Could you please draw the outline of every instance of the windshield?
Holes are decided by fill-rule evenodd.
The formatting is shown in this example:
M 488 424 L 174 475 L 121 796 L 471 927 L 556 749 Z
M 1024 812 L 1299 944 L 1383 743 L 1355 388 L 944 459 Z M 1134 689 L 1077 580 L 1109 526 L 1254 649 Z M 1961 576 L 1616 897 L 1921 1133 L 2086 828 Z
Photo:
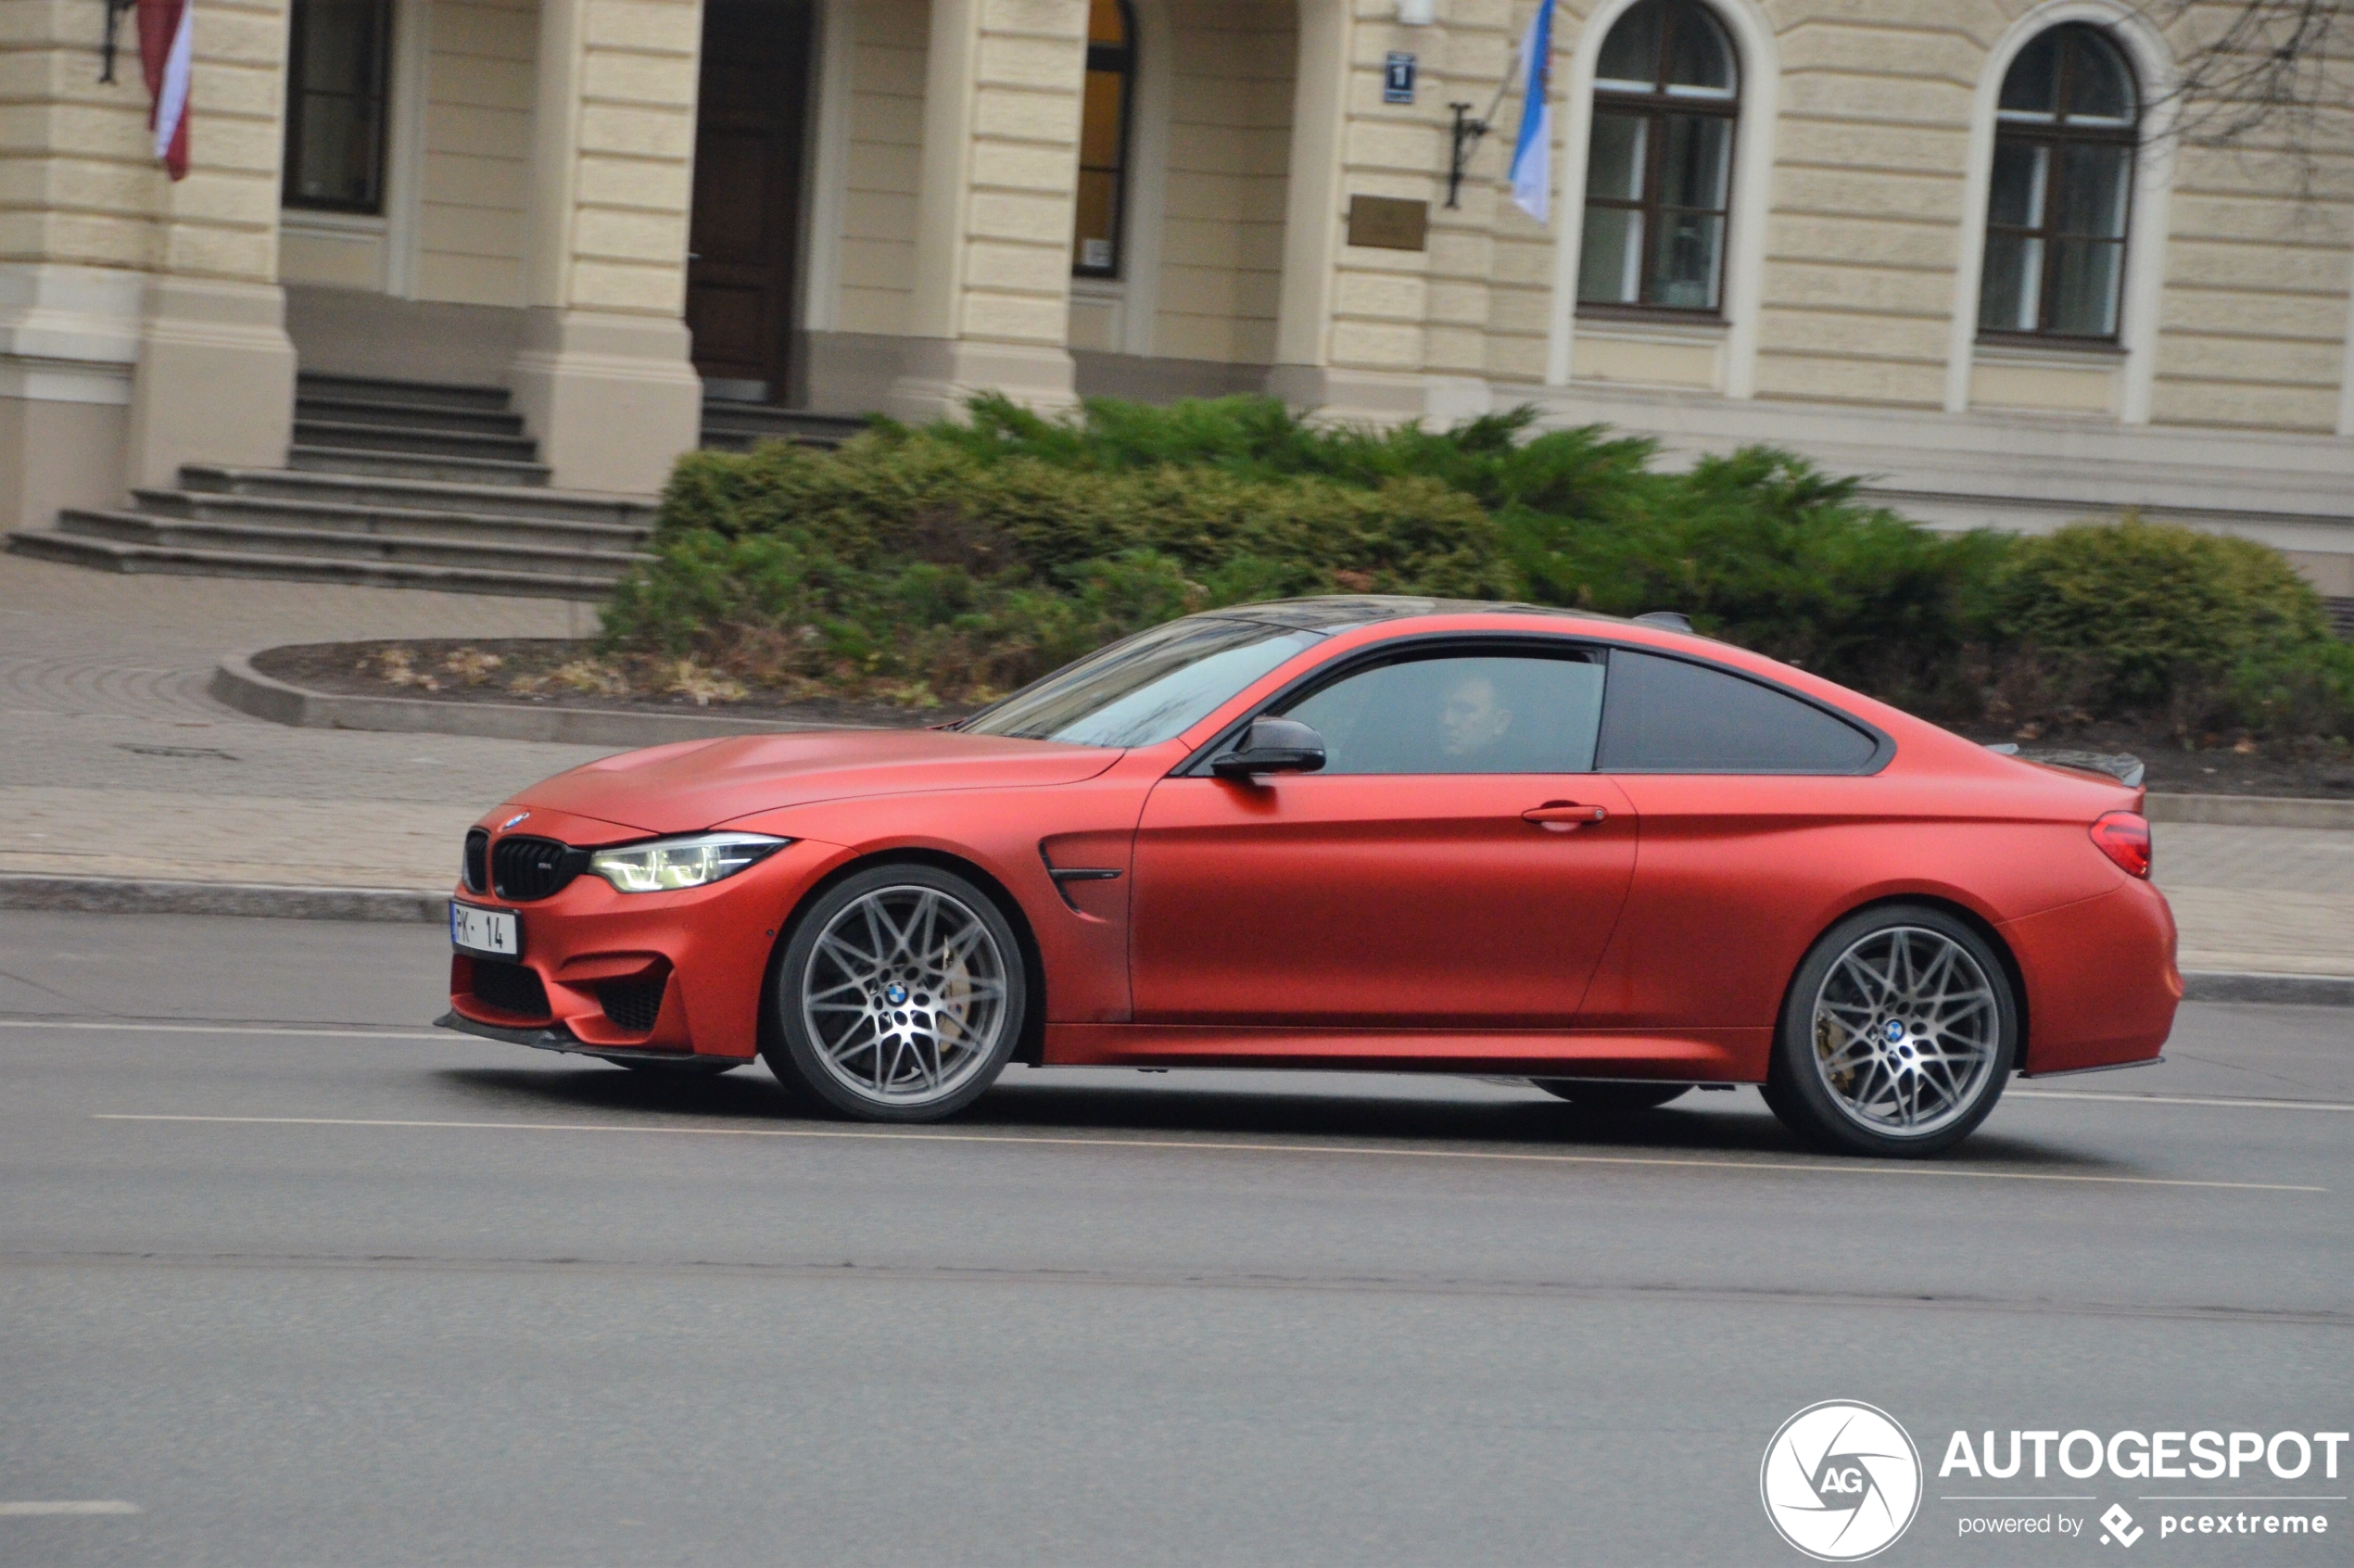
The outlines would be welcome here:
M 1116 748 L 1148 747 L 1174 738 L 1259 677 L 1323 639 L 1322 633 L 1205 616 L 1170 623 L 1115 643 L 1035 683 L 957 726 L 965 732 Z

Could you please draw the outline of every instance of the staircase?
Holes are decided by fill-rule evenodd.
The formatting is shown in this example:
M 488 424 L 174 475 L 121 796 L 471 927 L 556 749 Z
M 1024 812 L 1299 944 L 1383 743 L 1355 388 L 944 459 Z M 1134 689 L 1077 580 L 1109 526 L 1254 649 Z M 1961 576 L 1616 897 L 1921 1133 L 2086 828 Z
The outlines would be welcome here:
M 770 405 L 713 398 L 703 404 L 701 445 L 707 449 L 746 452 L 761 442 L 778 440 L 821 449 L 835 449 L 867 427 L 864 417 L 820 414 L 783 409 Z
M 117 572 L 289 579 L 600 601 L 642 554 L 653 523 L 652 503 L 548 488 L 550 472 L 504 389 L 304 374 L 297 381 L 292 444 L 282 470 L 185 464 L 175 488 L 136 488 L 128 509 L 65 509 L 53 530 L 9 533 L 6 547 L 16 553 Z M 864 420 L 715 400 L 704 404 L 702 446 L 742 452 L 767 439 L 831 449 L 864 428 Z
M 298 378 L 292 445 L 283 470 L 185 464 L 175 488 L 136 489 L 128 510 L 63 510 L 54 531 L 11 532 L 6 548 L 18 553 L 112 571 L 306 580 L 523 596 L 601 600 L 642 554 L 655 512 L 648 502 L 555 490 L 503 388 L 439 386 L 307 374 Z

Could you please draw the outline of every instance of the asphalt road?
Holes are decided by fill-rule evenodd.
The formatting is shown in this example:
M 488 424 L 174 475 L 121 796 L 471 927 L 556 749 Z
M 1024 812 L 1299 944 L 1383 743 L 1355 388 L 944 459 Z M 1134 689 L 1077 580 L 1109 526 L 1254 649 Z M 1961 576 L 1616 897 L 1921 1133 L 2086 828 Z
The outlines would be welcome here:
M 2107 1562 L 2097 1522 L 2078 1536 L 1962 1537 L 1964 1517 L 2132 1510 L 2151 1526 L 2160 1493 L 2323 1500 L 2227 1505 L 2326 1514 L 2326 1537 L 2139 1538 L 2132 1562 L 2338 1562 L 2354 1555 L 2342 1478 L 2012 1483 L 2035 1504 L 1945 1500 L 2007 1488 L 1935 1474 L 1955 1429 L 2348 1429 L 2354 1413 L 2354 1009 L 2190 1007 L 2162 1068 L 2019 1084 L 1958 1157 L 1911 1168 L 1823 1157 L 1792 1145 L 1750 1091 L 1694 1095 L 1657 1113 L 1599 1123 L 1525 1087 L 1454 1079 L 1014 1070 L 969 1117 L 941 1129 L 867 1130 L 789 1117 L 762 1069 L 686 1085 L 421 1029 L 441 1007 L 442 940 L 430 927 L 0 915 L 0 1564 L 1779 1564 L 1804 1561 L 1772 1535 L 1759 1499 L 1759 1460 L 1784 1418 L 1820 1399 L 1868 1400 L 1904 1423 L 1930 1466 L 1926 1501 L 1884 1563 Z

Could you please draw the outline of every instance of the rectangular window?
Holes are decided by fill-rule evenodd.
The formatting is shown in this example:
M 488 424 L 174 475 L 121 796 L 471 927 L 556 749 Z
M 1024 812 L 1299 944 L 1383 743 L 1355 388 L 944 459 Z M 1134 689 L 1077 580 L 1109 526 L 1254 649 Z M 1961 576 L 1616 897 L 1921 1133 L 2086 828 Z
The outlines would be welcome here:
M 288 70 L 283 200 L 287 207 L 375 214 L 383 211 L 385 136 L 390 34 L 390 0 L 293 0 Z
M 1133 27 L 1122 0 L 1092 0 L 1085 75 L 1082 82 L 1082 117 L 1072 259 L 1074 275 L 1108 278 L 1120 276 L 1125 179 L 1134 64 Z

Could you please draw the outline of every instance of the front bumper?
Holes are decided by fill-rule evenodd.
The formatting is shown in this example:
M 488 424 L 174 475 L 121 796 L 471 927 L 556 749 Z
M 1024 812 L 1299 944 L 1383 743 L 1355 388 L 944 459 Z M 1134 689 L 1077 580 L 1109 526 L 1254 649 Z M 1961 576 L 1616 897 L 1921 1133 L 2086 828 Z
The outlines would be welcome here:
M 538 1048 L 614 1056 L 750 1058 L 758 1048 L 760 1000 L 774 945 L 792 907 L 839 853 L 834 847 L 803 841 L 789 845 L 757 864 L 708 888 L 623 895 L 600 878 L 582 875 L 548 899 L 518 903 L 456 888 L 452 897 L 476 906 L 514 911 L 522 923 L 521 955 L 515 965 L 452 952 L 449 1009 L 442 1027 Z

